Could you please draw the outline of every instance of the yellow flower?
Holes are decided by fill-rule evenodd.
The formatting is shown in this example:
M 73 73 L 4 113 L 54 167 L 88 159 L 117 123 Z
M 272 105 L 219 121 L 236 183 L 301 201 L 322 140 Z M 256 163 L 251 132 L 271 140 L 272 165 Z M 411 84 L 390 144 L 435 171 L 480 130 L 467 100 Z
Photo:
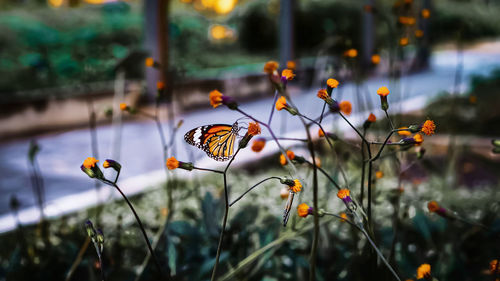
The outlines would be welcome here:
M 282 200 L 287 199 L 289 197 L 290 191 L 289 193 L 289 188 L 283 187 L 280 192 L 280 196 Z
M 292 160 L 295 158 L 295 155 L 293 151 L 289 150 L 287 150 L 286 153 L 289 159 Z M 280 156 L 280 161 L 281 165 L 285 165 L 287 164 L 287 160 L 285 156 L 282 153 Z
M 347 189 L 340 189 L 337 194 L 338 198 L 340 199 L 344 199 L 350 196 L 350 191 Z
M 352 48 L 348 50 L 343 54 L 346 56 L 350 58 L 354 58 L 357 57 L 358 53 L 356 49 Z
M 286 108 L 288 106 L 286 102 L 286 98 L 283 96 L 282 96 L 277 100 L 275 105 L 277 110 L 279 111 Z
M 381 171 L 377 171 L 375 174 L 375 175 L 377 179 L 381 179 L 384 175 L 385 174 Z
M 376 54 L 375 54 L 371 56 L 371 62 L 376 65 L 380 63 L 381 58 L 380 55 Z
M 376 116 L 372 113 L 370 113 L 369 118 L 368 116 L 367 121 L 372 123 L 376 121 Z
M 347 115 L 350 115 L 352 111 L 352 106 L 350 102 L 348 101 L 341 101 L 339 104 L 340 111 Z
M 293 61 L 287 61 L 287 68 L 293 70 L 297 69 L 296 68 L 296 63 Z
M 222 92 L 221 94 L 218 90 L 214 90 L 209 93 L 210 104 L 215 108 L 222 104 Z
M 317 96 L 318 97 L 323 100 L 327 100 L 325 99 L 329 98 L 329 96 L 326 90 L 327 89 L 320 89 L 319 91 L 318 89 Z
M 298 215 L 305 218 L 306 217 L 310 214 L 312 214 L 312 208 L 311 208 L 305 203 L 301 203 L 297 208 Z
M 119 108 L 120 106 L 120 110 L 125 111 L 128 109 L 128 105 L 125 103 L 120 103 Z
M 423 9 L 421 12 L 421 14 L 422 18 L 427 19 L 430 17 L 430 10 L 428 9 Z
M 109 168 L 110 166 L 110 164 L 107 160 L 103 162 L 103 167 L 105 168 Z
M 436 126 L 434 122 L 431 120 L 426 120 L 422 126 L 422 127 L 421 131 L 425 134 L 427 135 L 431 135 L 435 133 Z
M 259 138 L 255 140 L 254 141 L 252 145 L 251 148 L 254 152 L 260 152 L 265 147 L 266 141 L 264 138 Z
M 384 86 L 382 87 L 381 87 L 377 90 L 377 94 L 380 96 L 381 96 L 385 97 L 389 95 L 389 93 L 390 93 L 388 88 Z
M 247 131 L 249 135 L 256 136 L 254 135 L 258 135 L 262 132 L 261 131 L 260 125 L 256 122 L 253 122 L 249 123 L 248 131 Z
M 411 135 L 411 132 L 408 130 L 409 131 L 405 130 L 403 131 L 398 131 L 398 134 L 402 136 L 407 136 Z M 408 127 L 401 127 L 398 129 L 408 129 Z
M 417 279 L 422 279 L 430 276 L 431 274 L 431 266 L 428 264 L 422 264 L 417 270 Z
M 418 134 L 414 134 L 416 135 L 413 137 L 417 145 L 419 145 L 423 142 L 423 138 L 422 135 Z
M 337 88 L 339 84 L 339 83 L 336 79 L 330 78 L 327 81 L 327 86 L 331 88 Z
M 439 208 L 439 206 L 437 202 L 435 201 L 430 201 L 427 206 L 430 213 L 431 212 L 436 212 Z
M 83 166 L 88 169 L 95 167 L 95 164 L 100 161 L 98 160 L 93 157 L 89 157 L 85 159 L 83 163 Z
M 154 59 L 150 57 L 149 57 L 145 59 L 145 65 L 148 67 L 153 67 L 154 65 Z
M 166 164 L 166 165 L 169 170 L 173 170 L 179 167 L 179 162 L 176 158 L 172 156 L 173 157 L 168 158 Z
M 402 37 L 401 39 L 400 37 L 399 44 L 401 46 L 407 46 L 409 42 L 409 39 L 406 37 Z
M 302 187 L 302 185 L 298 179 L 295 179 L 294 181 L 294 185 L 289 187 L 292 192 L 297 193 L 301 191 Z
M 419 29 L 416 29 L 414 33 L 416 38 L 420 38 L 423 37 L 424 33 L 424 31 Z
M 347 213 L 342 212 L 340 215 L 341 219 L 342 217 L 341 222 L 346 222 L 348 218 L 346 214 Z
M 278 62 L 274 61 L 269 61 L 265 64 L 264 68 L 264 72 L 269 74 L 273 74 L 278 68 L 279 65 Z
M 318 131 L 318 136 L 320 137 L 324 137 L 325 136 L 325 132 L 320 128 Z
M 162 81 L 158 81 L 157 84 L 157 89 L 159 90 L 163 90 L 165 87 L 165 83 Z
M 286 69 L 282 71 L 282 77 L 284 77 L 288 80 L 291 80 L 296 76 L 293 72 L 293 71 L 289 69 Z

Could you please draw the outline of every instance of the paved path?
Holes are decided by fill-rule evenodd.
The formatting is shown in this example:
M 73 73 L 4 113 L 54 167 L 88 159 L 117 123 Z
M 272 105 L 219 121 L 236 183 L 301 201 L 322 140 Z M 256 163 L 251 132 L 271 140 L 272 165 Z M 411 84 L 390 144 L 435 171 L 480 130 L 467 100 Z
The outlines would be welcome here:
M 81 162 L 91 154 L 89 130 L 75 130 L 63 133 L 40 136 L 38 140 L 41 147 L 38 159 L 44 177 L 47 204 L 46 213 L 52 216 L 78 209 L 95 203 L 94 183 L 80 171 Z M 165 177 L 162 169 L 164 161 L 155 124 L 147 120 L 123 123 L 121 155 L 120 160 L 123 166 L 121 181 L 127 193 L 140 192 L 146 186 L 151 185 Z M 28 170 L 27 154 L 29 139 L 0 144 L 0 233 L 13 227 L 14 221 L 9 213 L 8 201 L 13 193 L 21 202 L 20 220 L 25 223 L 36 221 L 39 213 L 34 206 L 34 201 Z M 418 109 L 425 105 L 426 100 L 444 91 L 453 89 L 457 57 L 454 51 L 434 52 L 431 69 L 424 72 L 403 77 L 401 81 L 404 96 L 390 94 L 391 111 L 399 110 Z M 186 131 L 194 127 L 211 123 L 230 123 L 242 116 L 225 108 L 221 107 L 216 109 L 203 109 L 178 118 L 185 120 L 176 142 L 178 159 L 188 159 L 187 151 L 193 151 L 196 158 L 203 160 L 203 164 L 211 166 L 217 164 L 195 148 L 184 143 L 182 136 Z M 500 67 L 500 47 L 497 51 L 489 52 L 470 50 L 464 52 L 464 89 L 472 74 L 486 74 L 496 67 Z M 323 104 L 316 96 L 317 88 L 294 95 L 294 101 L 304 113 L 310 116 L 317 116 Z M 100 159 L 111 158 L 113 133 L 114 129 L 110 126 L 100 126 L 98 132 Z M 260 119 L 266 120 L 270 109 L 271 98 L 241 104 L 241 108 Z M 367 97 L 378 107 L 378 97 L 375 93 L 378 87 L 392 84 L 385 78 L 372 78 L 365 83 Z M 354 97 L 355 87 L 352 83 L 341 84 L 343 98 L 352 101 L 356 112 L 357 101 Z M 281 117 L 289 115 L 281 112 L 276 114 L 273 123 L 273 128 L 280 132 Z M 287 131 L 292 131 L 301 127 L 297 120 L 290 119 L 287 123 Z M 103 187 L 101 196 L 105 198 L 113 192 L 107 187 Z M 275 148 L 271 144 L 265 149 L 264 154 L 272 153 Z M 361 122 L 366 113 L 357 119 L 354 113 L 351 118 L 355 121 Z M 244 152 L 236 162 L 243 161 L 248 158 Z M 404 101 L 400 105 L 405 107 L 395 106 L 398 100 Z

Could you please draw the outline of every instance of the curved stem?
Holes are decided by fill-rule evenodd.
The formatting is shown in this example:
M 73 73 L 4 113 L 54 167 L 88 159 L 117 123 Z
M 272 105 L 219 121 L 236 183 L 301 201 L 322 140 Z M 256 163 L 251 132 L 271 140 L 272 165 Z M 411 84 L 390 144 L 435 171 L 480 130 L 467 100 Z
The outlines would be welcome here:
M 384 257 L 383 255 L 372 240 L 368 234 L 365 229 L 361 228 L 360 230 L 365 236 L 373 248 L 376 252 L 379 257 L 384 263 L 386 266 L 398 281 L 402 281 L 401 280 L 397 274 Z
M 230 207 L 231 207 L 237 202 L 241 199 L 248 193 L 254 189 L 254 188 L 267 181 L 272 179 L 276 179 L 281 180 L 281 178 L 272 176 L 274 177 L 269 177 L 262 180 L 256 184 L 251 187 L 237 198 L 230 203 L 229 206 Z
M 341 189 L 340 185 L 334 180 L 331 177 L 325 170 L 319 167 L 316 168 L 321 172 L 321 173 L 327 177 L 329 181 L 333 183 L 335 187 L 339 190 Z M 309 165 L 313 166 L 313 163 L 310 162 L 306 160 L 306 161 Z

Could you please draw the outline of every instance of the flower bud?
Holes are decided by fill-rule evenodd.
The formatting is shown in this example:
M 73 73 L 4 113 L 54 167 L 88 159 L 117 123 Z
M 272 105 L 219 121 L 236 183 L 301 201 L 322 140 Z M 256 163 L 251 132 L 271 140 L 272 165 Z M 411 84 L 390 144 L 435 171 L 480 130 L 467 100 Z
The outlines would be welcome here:
M 85 223 L 85 228 L 87 232 L 88 236 L 94 240 L 94 239 L 96 236 L 96 232 L 92 223 L 90 220 L 87 220 Z
M 106 169 L 111 167 L 112 168 L 116 171 L 119 172 L 121 169 L 121 164 L 120 164 L 116 161 L 110 159 L 106 159 L 103 163 L 103 167 L 106 168 Z

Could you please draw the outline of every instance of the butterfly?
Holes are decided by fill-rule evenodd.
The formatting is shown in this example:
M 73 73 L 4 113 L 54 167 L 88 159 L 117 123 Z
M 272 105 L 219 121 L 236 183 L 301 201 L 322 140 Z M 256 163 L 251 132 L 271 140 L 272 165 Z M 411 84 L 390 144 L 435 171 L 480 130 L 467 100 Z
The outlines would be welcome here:
M 290 214 L 295 194 L 294 192 L 290 192 L 286 203 L 283 215 L 283 226 L 286 227 Z
M 193 129 L 187 132 L 184 137 L 185 141 L 189 144 L 197 147 L 205 151 L 208 156 L 218 161 L 228 161 L 233 155 L 234 145 L 240 129 L 237 121 L 233 125 L 223 124 L 216 124 L 201 126 Z

